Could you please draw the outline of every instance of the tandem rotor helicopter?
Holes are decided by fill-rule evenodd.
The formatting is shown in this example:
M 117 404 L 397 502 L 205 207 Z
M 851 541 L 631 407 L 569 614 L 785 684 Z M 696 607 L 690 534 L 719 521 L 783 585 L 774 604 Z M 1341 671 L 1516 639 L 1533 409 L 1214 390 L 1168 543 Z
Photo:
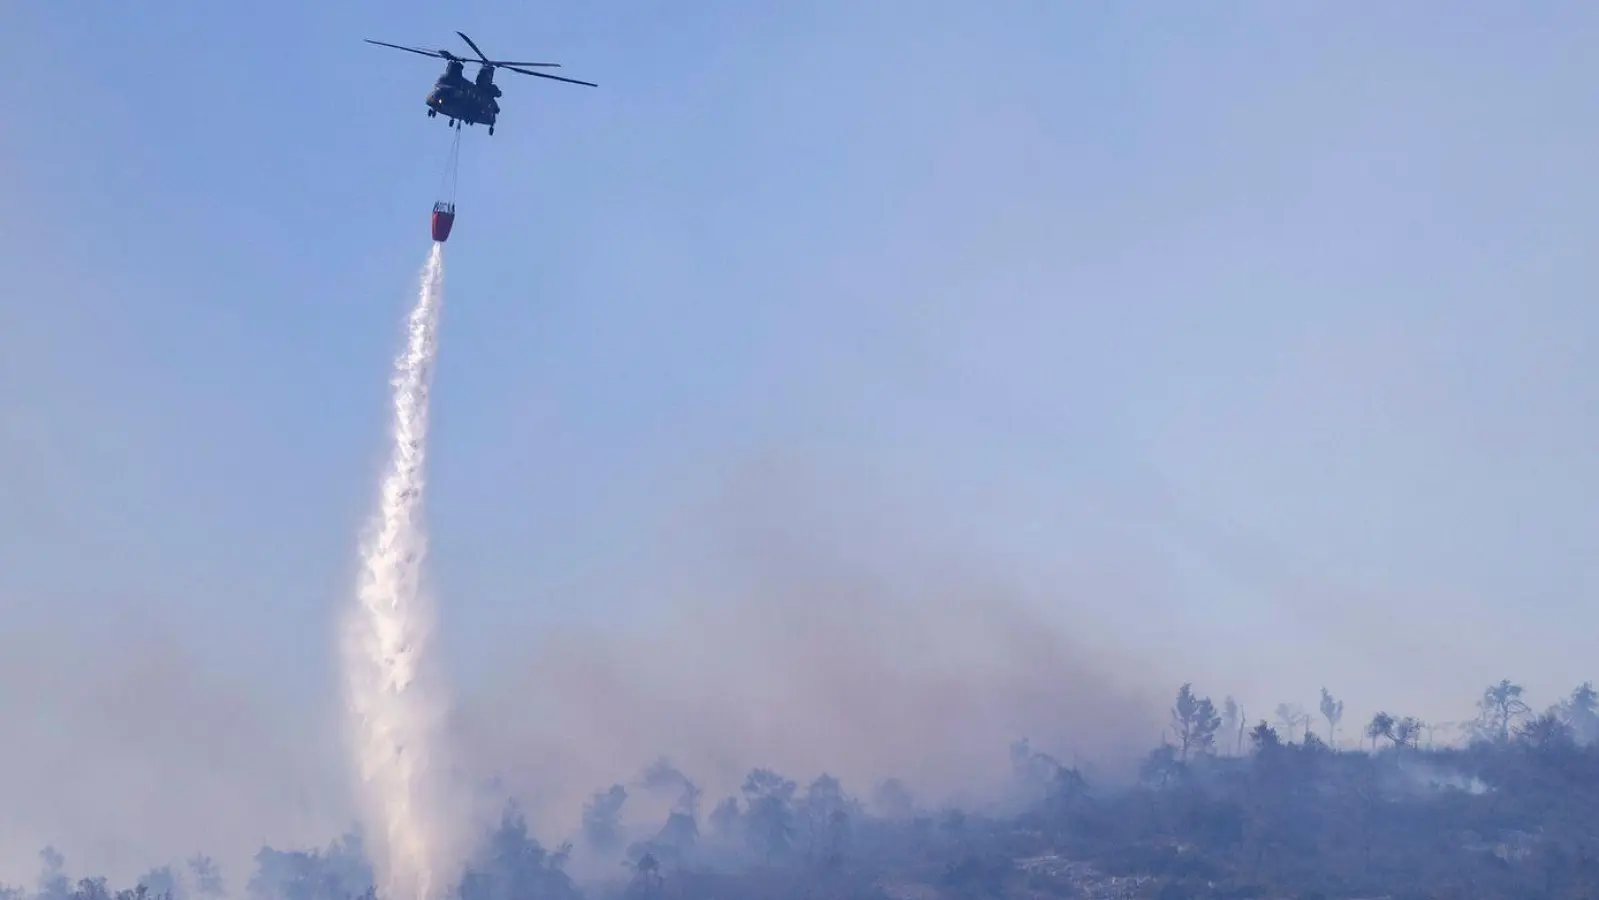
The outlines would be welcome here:
M 593 83 L 530 70 L 522 67 L 560 67 L 560 63 L 538 62 L 513 62 L 488 59 L 473 40 L 458 30 L 459 35 L 480 58 L 476 61 L 459 57 L 444 49 L 430 50 L 365 39 L 369 43 L 447 60 L 447 67 L 425 98 L 429 117 L 446 116 L 449 125 L 459 130 L 462 124 L 472 125 L 485 124 L 492 136 L 500 109 L 497 98 L 503 94 L 501 88 L 493 82 L 495 68 L 533 76 L 593 87 L 599 86 Z M 475 62 L 479 67 L 474 80 L 469 81 L 463 74 L 465 64 Z

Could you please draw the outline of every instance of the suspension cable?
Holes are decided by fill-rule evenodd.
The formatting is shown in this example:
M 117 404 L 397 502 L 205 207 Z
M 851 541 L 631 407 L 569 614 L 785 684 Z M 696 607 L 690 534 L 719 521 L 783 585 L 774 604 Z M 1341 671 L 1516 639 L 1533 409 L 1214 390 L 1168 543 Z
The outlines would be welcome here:
M 454 129 L 454 133 L 450 147 L 448 151 L 439 191 L 439 199 L 450 204 L 452 208 L 456 200 L 461 133 L 460 129 Z

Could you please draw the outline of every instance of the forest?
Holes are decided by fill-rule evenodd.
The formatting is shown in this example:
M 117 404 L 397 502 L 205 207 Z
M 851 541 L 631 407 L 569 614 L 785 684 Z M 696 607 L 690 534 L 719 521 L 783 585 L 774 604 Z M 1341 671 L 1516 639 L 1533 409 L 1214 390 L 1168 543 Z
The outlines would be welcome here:
M 1594 900 L 1599 894 L 1599 697 L 1590 682 L 1542 713 L 1530 708 L 1522 686 L 1506 679 L 1484 689 L 1462 739 L 1442 747 L 1432 740 L 1435 725 L 1383 711 L 1365 723 L 1343 723 L 1343 703 L 1323 689 L 1318 717 L 1284 704 L 1273 721 L 1249 720 L 1229 697 L 1218 704 L 1186 683 L 1177 690 L 1164 740 L 1143 758 L 1134 783 L 1100 783 L 1019 739 L 1009 752 L 1022 802 L 1001 810 L 926 809 L 895 779 L 871 786 L 863 797 L 824 773 L 804 785 L 763 767 L 750 771 L 739 792 L 706 807 L 699 788 L 664 759 L 645 769 L 642 784 L 676 791 L 679 799 L 657 832 L 629 841 L 620 823 L 629 790 L 620 784 L 596 791 L 571 842 L 548 848 L 532 837 L 518 807 L 509 804 L 455 888 L 459 900 L 631 900 L 777 898 L 900 900 L 1195 898 Z M 153 870 L 129 887 L 113 887 L 103 878 L 70 875 L 63 853 L 46 847 L 36 886 L 0 888 L 0 900 L 378 900 L 358 829 L 319 849 L 260 849 L 252 873 L 235 885 L 204 855 Z M 618 860 L 615 880 L 581 886 L 566 869 L 575 841 Z

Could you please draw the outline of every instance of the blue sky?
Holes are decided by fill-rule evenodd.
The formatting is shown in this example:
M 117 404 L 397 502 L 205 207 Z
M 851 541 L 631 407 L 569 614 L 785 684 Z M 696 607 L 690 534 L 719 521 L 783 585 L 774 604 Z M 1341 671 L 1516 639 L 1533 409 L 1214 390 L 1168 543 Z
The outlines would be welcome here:
M 668 596 L 721 592 L 730 535 L 781 506 L 863 558 L 881 541 L 925 542 L 1039 594 L 1039 607 L 1097 646 L 1119 646 L 1158 687 L 1188 676 L 1261 712 L 1284 699 L 1312 708 L 1322 683 L 1347 696 L 1353 720 L 1384 706 L 1438 720 L 1463 718 L 1481 685 L 1517 677 L 1544 703 L 1591 676 L 1596 387 L 1590 362 L 1596 195 L 1592 43 L 1599 13 L 1580 4 L 1231 5 L 893 4 L 547 6 L 403 3 L 20 7 L 0 43 L 31 98 L 0 127 L 0 184 L 13 209 L 0 223 L 10 284 L 0 320 L 0 600 L 32 649 L 150 633 L 190 654 L 194 674 L 281 702 L 322 710 L 333 678 L 329 621 L 351 592 L 354 537 L 372 501 L 387 412 L 385 376 L 426 250 L 425 224 L 450 138 L 421 102 L 440 66 L 360 39 L 456 48 L 463 29 L 491 55 L 557 61 L 598 90 L 503 74 L 502 126 L 465 134 L 437 383 L 430 516 L 445 655 L 466 693 L 552 628 L 673 615 Z M 22 760 L 50 755 L 61 733 L 42 731 Z

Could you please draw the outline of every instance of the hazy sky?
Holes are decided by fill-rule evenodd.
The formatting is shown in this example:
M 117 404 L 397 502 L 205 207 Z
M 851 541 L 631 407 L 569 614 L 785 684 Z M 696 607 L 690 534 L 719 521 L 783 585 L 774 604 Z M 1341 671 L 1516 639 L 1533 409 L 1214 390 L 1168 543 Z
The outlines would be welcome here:
M 12 5 L 0 38 L 15 79 L 0 134 L 0 246 L 10 283 L 0 313 L 0 715 L 24 725 L 0 744 L 0 795 L 25 797 L 0 828 L 0 879 L 33 877 L 33 847 L 56 840 L 71 860 L 115 868 L 203 843 L 318 842 L 349 813 L 334 722 L 333 614 L 352 595 L 355 545 L 384 451 L 387 371 L 427 248 L 426 223 L 451 135 L 421 104 L 441 64 L 361 43 L 362 37 L 463 51 L 459 28 L 494 56 L 557 61 L 598 90 L 505 74 L 498 134 L 467 131 L 447 271 L 429 503 L 443 654 L 467 703 L 511 733 L 579 670 L 634 708 L 716 709 L 690 752 L 776 753 L 781 726 L 728 736 L 746 707 L 807 694 L 799 724 L 830 736 L 791 764 L 890 767 L 905 748 L 869 740 L 871 720 L 819 713 L 873 653 L 941 661 L 906 697 L 981 683 L 983 690 L 1157 695 L 1122 731 L 1157 740 L 1159 704 L 1185 678 L 1262 716 L 1283 699 L 1312 708 L 1323 683 L 1349 701 L 1348 730 L 1380 707 L 1442 721 L 1467 717 L 1477 691 L 1503 676 L 1523 681 L 1541 706 L 1590 676 L 1594 628 L 1598 375 L 1589 363 L 1599 210 L 1596 25 L 1592 4 L 1307 4 L 809 3 L 770 13 L 747 3 L 551 5 L 391 2 L 190 3 Z M 832 567 L 871 582 L 873 632 L 773 626 L 833 589 Z M 743 647 L 741 682 L 775 686 L 758 698 L 686 675 L 669 704 L 650 691 L 666 646 L 694 662 Z M 598 726 L 564 694 L 584 741 L 663 739 L 673 725 Z M 200 772 L 211 777 L 154 828 L 137 809 Z M 918 619 L 948 565 L 968 573 L 961 599 Z M 1043 695 L 973 723 L 1021 730 Z M 1067 636 L 1051 651 L 1005 643 L 1041 629 Z M 505 759 L 538 767 L 507 737 Z

